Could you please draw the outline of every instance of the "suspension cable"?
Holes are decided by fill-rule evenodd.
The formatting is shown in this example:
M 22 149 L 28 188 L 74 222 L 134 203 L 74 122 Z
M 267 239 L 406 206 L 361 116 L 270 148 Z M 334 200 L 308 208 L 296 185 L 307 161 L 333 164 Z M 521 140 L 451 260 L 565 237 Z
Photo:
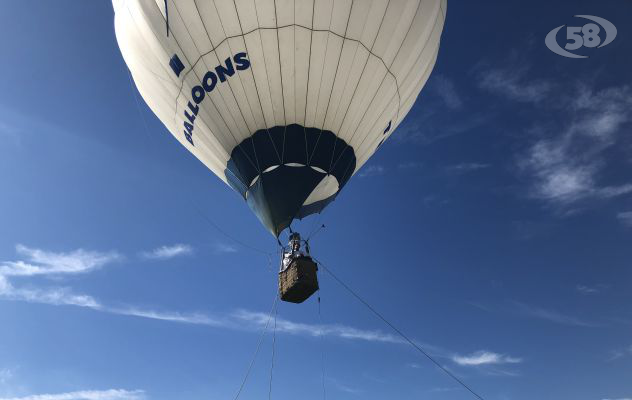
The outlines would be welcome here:
M 321 224 L 321 226 L 312 230 L 312 232 L 311 232 L 306 240 L 307 242 L 319 233 L 320 231 L 321 230 L 326 227 L 325 224 Z
M 269 388 L 268 399 L 271 400 L 272 389 L 273 375 L 274 366 L 275 354 L 276 334 L 277 322 L 277 316 L 278 308 L 276 308 L 274 314 L 274 325 L 272 341 L 272 349 L 271 362 L 270 375 Z
M 249 249 L 256 252 L 270 256 L 271 253 L 248 244 L 227 233 L 214 222 L 205 214 L 202 211 L 195 201 L 193 199 L 192 203 L 194 207 L 200 216 L 220 233 L 227 238 L 240 245 L 245 248 Z
M 442 371 L 467 390 L 474 396 L 480 400 L 484 400 L 484 398 L 476 392 L 460 379 L 446 368 L 440 364 L 437 360 L 424 350 L 390 322 L 381 314 L 376 310 L 365 300 L 358 294 L 354 291 L 321 262 L 314 258 L 315 261 L 335 280 L 346 290 L 380 319 L 414 348 L 428 359 Z
M 324 339 L 323 335 L 320 335 L 321 351 L 321 362 L 322 378 L 322 382 L 323 400 L 326 400 L 325 376 L 325 362 Z M 323 323 L 322 325 L 321 304 L 321 295 L 320 297 L 321 290 L 319 286 L 317 301 L 318 301 L 318 310 L 319 324 L 322 329 Z
M 274 301 L 264 328 L 260 336 L 255 352 L 240 386 L 234 398 L 234 400 L 238 399 L 244 387 L 249 376 L 253 366 L 255 362 L 265 335 L 272 317 L 273 312 L 275 312 L 279 296 L 277 294 L 275 289 L 275 296 Z

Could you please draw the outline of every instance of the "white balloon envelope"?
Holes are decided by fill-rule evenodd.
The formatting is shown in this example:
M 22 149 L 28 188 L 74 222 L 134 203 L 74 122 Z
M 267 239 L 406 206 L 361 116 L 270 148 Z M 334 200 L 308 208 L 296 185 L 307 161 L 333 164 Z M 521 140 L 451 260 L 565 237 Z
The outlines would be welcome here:
M 446 10 L 446 0 L 114 0 L 116 38 L 137 88 L 148 105 L 177 140 L 206 166 L 241 195 L 268 230 L 276 236 L 295 219 L 322 211 L 337 195 L 350 178 L 394 131 L 409 111 L 429 76 L 436 61 Z

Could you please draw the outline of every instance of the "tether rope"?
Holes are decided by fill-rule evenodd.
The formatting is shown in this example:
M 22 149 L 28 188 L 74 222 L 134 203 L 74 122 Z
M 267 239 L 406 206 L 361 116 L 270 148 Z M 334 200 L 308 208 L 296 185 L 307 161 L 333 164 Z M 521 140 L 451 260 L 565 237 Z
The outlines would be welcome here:
M 325 374 L 325 372 L 324 339 L 323 335 L 321 333 L 320 337 L 321 347 L 321 362 L 322 378 L 322 382 L 323 400 L 326 400 Z M 322 325 L 321 306 L 321 298 L 320 294 L 321 292 L 319 287 L 317 300 L 318 302 L 318 310 L 319 324 L 322 330 L 323 323 Z
M 312 232 L 311 232 L 306 240 L 306 242 L 310 242 L 308 241 L 313 238 L 316 234 L 320 232 L 321 229 L 325 228 L 325 224 L 321 224 L 321 226 L 312 230 Z
M 446 368 L 440 364 L 437 360 L 424 350 L 390 322 L 381 314 L 376 310 L 365 300 L 358 294 L 354 291 L 321 262 L 314 258 L 315 261 L 335 280 L 345 289 L 380 319 L 414 348 L 428 359 L 442 371 L 467 390 L 474 396 L 480 400 L 484 400 L 484 398 L 473 390 L 465 383 Z
M 266 255 L 271 256 L 271 253 L 250 245 L 242 241 L 231 235 L 226 232 L 221 228 L 207 216 L 202 212 L 197 203 L 193 199 L 192 203 L 197 211 L 203 218 L 205 220 L 219 232 L 223 235 L 229 239 L 242 246 L 249 249 Z
M 276 334 L 277 320 L 277 315 L 278 309 L 279 308 L 275 309 L 274 318 L 274 325 L 272 343 L 272 349 L 271 362 L 270 375 L 269 388 L 268 399 L 271 400 L 272 389 L 273 375 L 274 366 L 275 354 Z
M 234 400 L 237 400 L 241 394 L 243 389 L 244 388 L 251 371 L 261 347 L 265 334 L 267 331 L 270 321 L 272 318 L 272 313 L 275 312 L 279 296 L 277 294 L 275 289 L 275 297 L 272 308 L 270 311 L 266 324 L 260 336 L 255 352 L 240 386 L 239 389 L 234 398 Z

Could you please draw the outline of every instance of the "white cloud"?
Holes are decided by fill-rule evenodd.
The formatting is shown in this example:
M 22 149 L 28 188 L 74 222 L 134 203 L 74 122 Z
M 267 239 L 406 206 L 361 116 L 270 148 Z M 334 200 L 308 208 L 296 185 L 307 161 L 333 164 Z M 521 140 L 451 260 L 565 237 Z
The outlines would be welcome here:
M 141 390 L 134 390 L 132 391 L 120 389 L 111 389 L 107 390 L 89 390 L 52 394 L 39 394 L 20 397 L 0 398 L 0 400 L 140 400 L 145 399 L 145 392 Z
M 517 377 L 523 375 L 519 372 L 508 370 L 501 369 L 494 367 L 487 367 L 482 371 L 486 374 L 491 376 L 512 377 Z
M 587 327 L 595 327 L 599 326 L 598 324 L 581 319 L 577 317 L 563 314 L 556 311 L 536 307 L 515 301 L 514 303 L 520 313 L 532 317 L 545 320 L 559 324 L 565 325 Z
M 361 169 L 357 176 L 361 178 L 366 177 L 383 175 L 386 169 L 383 166 L 379 165 L 373 165 L 366 167 Z
M 628 86 L 614 87 L 609 88 L 599 91 L 595 91 L 591 88 L 585 85 L 581 85 L 578 90 L 578 94 L 574 97 L 570 106 L 579 118 L 573 120 L 571 127 L 573 130 L 583 135 L 609 140 L 617 133 L 621 125 L 622 125 L 630 120 L 630 112 L 629 108 L 632 104 L 632 95 Z
M 23 276 L 46 275 L 76 274 L 89 272 L 121 258 L 119 254 L 115 252 L 106 252 L 88 251 L 81 249 L 66 253 L 62 252 L 51 252 L 33 248 L 18 244 L 16 248 L 17 253 L 25 256 L 26 261 L 10 261 L 0 262 L 0 276 Z
M 175 244 L 170 246 L 161 246 L 150 251 L 142 252 L 141 257 L 149 259 L 163 260 L 173 258 L 179 256 L 192 254 L 193 249 L 190 245 L 182 244 Z
M 438 74 L 433 74 L 429 80 L 424 96 L 430 95 L 430 97 L 415 104 L 404 120 L 398 127 L 393 139 L 400 143 L 412 143 L 422 145 L 426 145 L 461 134 L 471 134 L 478 128 L 494 118 L 493 112 L 488 107 L 482 112 L 477 112 L 478 104 L 465 103 L 466 97 L 459 92 L 453 80 L 446 75 Z
M 594 286 L 590 286 L 578 284 L 575 288 L 578 292 L 584 295 L 590 295 L 597 294 L 604 290 L 608 288 L 608 285 L 603 284 L 599 284 Z
M 506 364 L 522 363 L 522 359 L 487 351 L 478 351 L 474 353 L 466 356 L 454 355 L 451 359 L 457 364 L 463 366 L 472 366 Z
M 201 313 L 184 313 L 168 311 L 159 311 L 132 306 L 122 307 L 110 307 L 102 304 L 92 296 L 72 293 L 69 288 L 31 288 L 27 287 L 17 288 L 9 281 L 8 276 L 24 276 L 70 274 L 89 272 L 121 257 L 116 253 L 103 253 L 79 249 L 68 253 L 56 253 L 17 245 L 17 252 L 26 256 L 27 261 L 5 262 L 0 265 L 0 297 L 8 300 L 57 305 L 72 305 L 109 313 L 166 321 L 210 326 L 242 330 L 261 329 L 269 316 L 264 313 L 240 310 L 226 316 L 216 317 Z M 400 338 L 377 330 L 364 330 L 342 325 L 319 325 L 299 323 L 277 318 L 277 331 L 290 334 L 313 336 L 328 336 L 356 340 L 377 342 L 404 343 Z M 169 247 L 164 246 L 155 250 L 151 254 L 161 258 L 173 256 L 188 251 L 189 247 L 181 244 Z M 233 250 L 222 246 L 224 252 Z
M 415 161 L 411 161 L 407 162 L 402 162 L 397 165 L 397 168 L 400 169 L 405 170 L 409 170 L 421 168 L 423 167 L 423 164 L 419 162 Z
M 438 387 L 428 390 L 428 392 L 435 393 L 442 393 L 449 392 L 457 390 L 461 390 L 461 388 L 455 387 Z
M 511 69 L 495 69 L 484 71 L 480 75 L 480 79 L 479 86 L 484 89 L 515 101 L 536 103 L 545 99 L 551 91 L 552 86 L 549 82 L 542 80 L 525 80 L 526 69 L 518 70 L 514 68 Z
M 4 136 L 4 138 L 7 138 L 17 145 L 20 145 L 21 141 L 20 140 L 22 132 L 16 125 L 9 124 L 3 121 L 0 121 L 0 136 Z M 3 140 L 3 142 L 7 142 Z
M 49 289 L 31 288 L 15 288 L 4 277 L 0 276 L 0 297 L 6 300 L 21 301 L 58 306 L 65 305 L 84 307 L 107 313 L 173 322 L 220 327 L 233 327 L 234 324 L 229 320 L 216 318 L 210 316 L 202 313 L 184 313 L 168 311 L 159 311 L 131 306 L 125 307 L 109 307 L 102 304 L 93 297 L 85 294 L 74 294 L 67 288 L 53 288 Z
M 0 298 L 12 301 L 21 301 L 59 306 L 64 305 L 82 307 L 105 313 L 172 322 L 207 326 L 244 331 L 260 331 L 267 322 L 268 315 L 261 312 L 241 310 L 218 316 L 201 313 L 186 313 L 174 311 L 156 310 L 134 306 L 109 306 L 88 295 L 74 293 L 68 288 L 48 288 L 16 287 L 9 281 L 8 276 L 25 276 L 71 274 L 92 271 L 119 258 L 118 253 L 102 253 L 79 250 L 68 253 L 54 253 L 18 245 L 17 252 L 26 255 L 31 264 L 21 261 L 0 263 L 4 274 L 0 274 Z M 404 344 L 407 343 L 397 336 L 377 330 L 365 330 L 339 324 L 312 324 L 295 322 L 277 317 L 276 324 L 277 332 L 310 337 L 328 337 L 369 342 Z M 142 392 L 107 391 L 103 392 L 92 392 L 88 391 L 53 395 L 48 394 L 39 396 L 67 396 L 65 397 L 25 397 L 24 399 L 62 400 L 69 399 L 119 399 L 105 396 L 130 395 L 129 399 L 141 398 Z M 446 352 L 434 346 L 421 344 L 428 351 L 442 357 L 448 357 Z
M 611 361 L 619 359 L 628 356 L 632 356 L 632 345 L 631 345 L 626 348 L 621 348 L 614 350 L 613 350 L 609 353 L 611 354 L 609 358 L 608 357 L 608 361 Z
M 8 368 L 2 368 L 4 369 L 0 369 L 0 385 L 3 385 L 13 378 L 14 374 L 13 370 Z
M 259 331 L 265 326 L 268 319 L 268 314 L 261 312 L 245 310 L 238 310 L 223 316 L 213 316 L 202 313 L 182 313 L 178 312 L 149 310 L 136 307 L 120 308 L 112 308 L 102 307 L 101 311 L 117 314 L 173 322 L 208 326 L 245 331 Z M 330 337 L 353 340 L 401 344 L 407 343 L 398 337 L 378 330 L 364 330 L 344 325 L 335 324 L 327 325 L 300 323 L 277 317 L 276 324 L 276 332 L 311 337 Z M 424 345 L 426 349 L 436 353 L 436 348 L 432 346 Z
M 443 75 L 439 74 L 433 76 L 429 85 L 431 90 L 440 98 L 441 98 L 446 105 L 447 106 L 452 109 L 460 109 L 463 103 L 461 97 L 457 92 L 455 87 L 453 81 Z
M 622 128 L 632 120 L 632 91 L 627 85 L 597 90 L 583 83 L 575 86 L 575 92 L 570 94 L 571 90 L 553 90 L 554 84 L 541 80 L 527 80 L 528 68 L 518 68 L 486 70 L 481 73 L 479 87 L 513 101 L 532 103 L 537 106 L 543 105 L 535 115 L 545 115 L 536 120 L 532 132 L 540 136 L 520 157 L 517 165 L 533 179 L 530 192 L 532 197 L 543 200 L 558 207 L 566 207 L 576 202 L 588 199 L 607 199 L 632 193 L 632 182 L 604 185 L 600 180 L 601 172 L 608 166 L 606 152 L 612 148 L 622 136 Z
M 479 113 L 472 115 L 471 113 L 460 115 L 459 118 L 455 118 L 453 113 L 442 113 L 438 109 L 431 106 L 427 106 L 419 111 L 413 108 L 401 125 L 397 129 L 397 134 L 392 137 L 400 143 L 412 143 L 424 145 L 429 145 L 437 141 L 458 135 L 468 133 L 483 125 L 493 117 L 492 113 Z
M 336 379 L 329 377 L 327 379 L 336 389 L 346 393 L 351 394 L 353 395 L 362 393 L 363 391 L 358 388 L 353 387 L 341 382 Z
M 595 195 L 599 197 L 606 198 L 610 198 L 619 196 L 627 194 L 632 192 L 632 184 L 623 184 L 618 186 L 609 186 L 595 189 Z
M 489 168 L 492 165 L 483 163 L 476 163 L 472 162 L 470 163 L 462 163 L 454 165 L 449 166 L 446 168 L 450 171 L 457 172 L 466 172 Z
M 133 307 L 129 307 L 125 308 L 105 308 L 102 310 L 114 314 L 131 316 L 165 321 L 199 325 L 203 325 L 219 327 L 230 327 L 234 325 L 231 322 L 224 319 L 211 317 L 211 316 L 201 313 L 185 313 L 166 311 L 158 311 Z
M 621 358 L 627 355 L 627 351 L 618 349 L 619 350 L 614 350 L 610 351 L 610 357 L 606 360 L 609 361 L 613 361 Z
M 570 101 L 559 99 L 563 105 L 557 116 L 562 122 L 556 131 L 551 127 L 536 126 L 535 130 L 542 138 L 536 141 L 519 160 L 519 167 L 533 177 L 532 196 L 558 205 L 566 206 L 577 201 L 592 198 L 606 199 L 632 193 L 632 183 L 604 186 L 599 183 L 600 174 L 607 165 L 605 154 L 616 142 L 623 126 L 631 120 L 632 92 L 629 87 L 610 88 L 595 92 L 582 85 L 576 99 Z
M 21 288 L 16 288 L 4 277 L 0 275 L 0 298 L 16 301 L 22 301 L 52 305 L 69 305 L 88 308 L 106 313 L 173 322 L 247 331 L 259 330 L 264 327 L 269 316 L 265 313 L 245 310 L 239 310 L 223 316 L 215 316 L 203 313 L 185 313 L 173 311 L 155 310 L 135 306 L 113 307 L 104 305 L 89 295 L 75 294 L 66 288 L 41 289 Z M 343 325 L 323 325 L 299 323 L 277 317 L 277 332 L 315 337 L 324 336 L 334 337 L 352 340 L 358 340 L 371 342 L 406 343 L 398 337 L 376 330 L 365 330 Z
M 303 335 L 315 337 L 324 336 L 336 337 L 346 339 L 368 341 L 372 342 L 405 343 L 401 338 L 390 334 L 375 330 L 364 330 L 342 325 L 325 325 L 300 323 L 294 322 L 277 317 L 276 324 L 277 332 L 281 332 L 296 335 Z M 252 324 L 258 328 L 264 327 L 269 315 L 261 312 L 255 312 L 244 310 L 240 310 L 231 315 L 236 319 L 240 321 Z
M 69 252 L 53 252 L 32 248 L 22 245 L 16 245 L 16 252 L 24 256 L 26 260 L 0 262 L 0 298 L 11 300 L 57 305 L 71 305 L 98 309 L 102 306 L 91 296 L 73 293 L 67 288 L 46 288 L 16 287 L 9 281 L 9 277 L 56 276 L 91 272 L 121 258 L 117 252 L 106 252 L 88 251 L 80 249 Z
M 617 219 L 624 225 L 632 228 L 632 211 L 624 211 L 626 212 L 621 212 L 617 214 Z
M 0 298 L 17 301 L 23 301 L 33 303 L 37 303 L 53 305 L 71 305 L 96 309 L 100 309 L 101 305 L 91 296 L 79 294 L 74 294 L 67 288 L 54 288 L 50 289 L 28 288 L 15 288 L 5 277 L 0 275 Z
M 238 252 L 238 248 L 232 245 L 218 242 L 214 244 L 214 250 L 216 254 L 234 253 Z

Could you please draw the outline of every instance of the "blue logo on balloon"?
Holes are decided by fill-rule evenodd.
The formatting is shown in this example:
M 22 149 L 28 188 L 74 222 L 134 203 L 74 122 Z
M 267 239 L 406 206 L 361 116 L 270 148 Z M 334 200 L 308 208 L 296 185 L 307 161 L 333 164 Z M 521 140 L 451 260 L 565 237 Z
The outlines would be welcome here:
M 247 57 L 247 52 L 241 52 L 236 54 L 231 58 L 227 58 L 224 65 L 220 64 L 212 70 L 206 72 L 200 85 L 194 86 L 191 91 L 191 95 L 193 102 L 189 101 L 187 105 L 189 108 L 184 110 L 184 134 L 188 142 L 194 146 L 193 136 L 194 124 L 197 115 L 199 111 L 199 104 L 203 101 L 207 94 L 213 91 L 218 83 L 223 83 L 237 71 L 245 70 L 249 68 L 251 64 Z

